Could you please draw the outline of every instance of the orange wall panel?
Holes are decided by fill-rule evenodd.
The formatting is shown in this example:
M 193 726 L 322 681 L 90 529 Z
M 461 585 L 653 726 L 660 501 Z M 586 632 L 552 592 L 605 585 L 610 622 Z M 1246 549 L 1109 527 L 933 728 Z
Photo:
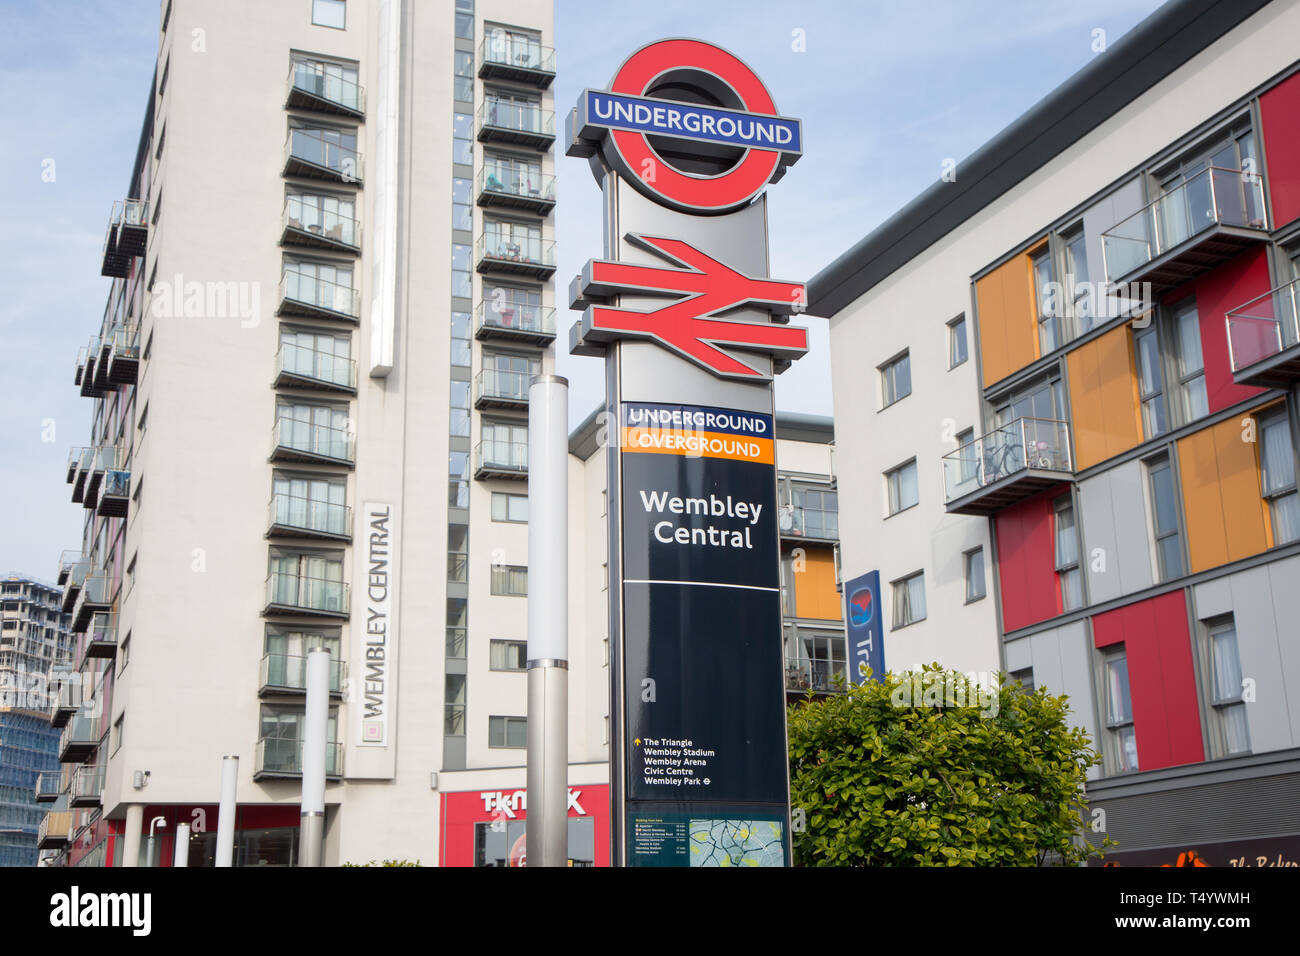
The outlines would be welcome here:
M 1190 435 L 1178 442 L 1178 460 L 1181 477 L 1191 570 L 1197 572 L 1259 553 L 1269 547 L 1269 526 L 1266 506 L 1262 498 L 1256 442 L 1243 440 L 1244 427 L 1239 419 L 1233 418 Z
M 976 282 L 976 287 L 983 379 L 986 388 L 1037 359 L 1036 307 L 1030 263 L 1028 255 L 1018 255 Z
M 836 588 L 836 581 L 833 551 L 825 548 L 804 548 L 804 570 L 794 572 L 795 598 L 795 614 L 799 617 L 832 620 L 840 620 L 842 616 L 840 595 Z
M 1077 469 L 1085 468 L 1132 448 L 1142 441 L 1139 399 L 1131 337 L 1125 324 L 1068 353 L 1067 363 Z

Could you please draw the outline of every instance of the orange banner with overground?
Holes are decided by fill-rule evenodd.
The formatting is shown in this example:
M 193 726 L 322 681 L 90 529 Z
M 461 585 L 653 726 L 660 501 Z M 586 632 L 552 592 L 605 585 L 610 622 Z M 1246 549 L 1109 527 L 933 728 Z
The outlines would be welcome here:
M 623 453 L 646 453 L 675 455 L 685 457 L 700 457 L 768 464 L 774 464 L 774 444 L 773 439 L 706 431 L 637 427 L 623 427 L 622 436 Z

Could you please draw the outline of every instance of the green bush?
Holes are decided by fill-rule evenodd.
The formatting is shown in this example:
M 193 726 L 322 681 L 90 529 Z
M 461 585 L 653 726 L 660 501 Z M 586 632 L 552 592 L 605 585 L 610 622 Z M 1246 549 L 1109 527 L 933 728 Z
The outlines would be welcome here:
M 1030 694 L 1001 674 L 999 689 L 980 692 L 964 676 L 932 664 L 917 672 L 893 675 L 818 700 L 810 697 L 791 706 L 788 718 L 795 864 L 812 866 L 957 865 L 997 866 L 1074 865 L 1102 852 L 1083 840 L 1084 786 L 1087 769 L 1099 761 L 1084 731 L 1067 726 L 1067 698 L 1049 695 L 1042 687 Z
M 421 867 L 419 861 L 413 861 L 393 859 L 387 859 L 382 861 L 377 862 L 373 860 L 365 863 L 344 863 L 340 866 L 347 867 Z

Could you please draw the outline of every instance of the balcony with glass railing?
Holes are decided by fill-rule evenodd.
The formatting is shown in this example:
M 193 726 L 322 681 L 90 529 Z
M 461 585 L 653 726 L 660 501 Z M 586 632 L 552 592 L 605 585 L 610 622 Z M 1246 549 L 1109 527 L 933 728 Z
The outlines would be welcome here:
M 481 409 L 489 408 L 520 409 L 527 409 L 529 400 L 529 386 L 535 372 L 488 368 L 483 368 L 475 378 L 475 407 Z
M 503 478 L 508 479 L 526 479 L 528 468 L 528 446 L 526 442 L 515 442 L 500 440 L 482 440 L 475 447 L 475 479 Z
M 830 693 L 847 689 L 847 676 L 845 661 L 797 659 L 786 658 L 785 679 L 787 693 L 805 694 L 810 691 L 814 693 Z
M 293 537 L 335 540 L 351 540 L 351 508 L 342 504 L 278 492 L 272 495 L 269 505 L 268 537 Z
M 61 771 L 47 771 L 38 774 L 35 790 L 35 801 L 41 803 L 53 802 L 63 794 L 63 775 Z
M 112 659 L 116 653 L 118 641 L 118 615 L 111 611 L 102 611 L 93 614 L 81 644 L 81 659 L 77 663 L 79 669 L 87 659 Z
M 475 336 L 479 341 L 502 340 L 545 347 L 556 338 L 555 323 L 555 308 L 506 300 L 499 303 L 494 301 L 483 301 L 476 307 Z
M 97 748 L 103 733 L 103 725 L 102 718 L 98 716 L 90 716 L 79 713 L 73 716 L 64 728 L 60 738 L 58 755 L 61 763 L 80 763 L 87 759 Z
M 78 349 L 74 379 L 74 385 L 80 387 L 82 382 L 88 355 L 88 348 L 84 346 Z
M 1073 477 L 1069 424 L 1064 421 L 1032 418 L 1020 418 L 977 438 L 942 457 L 946 512 L 986 516 Z
M 107 358 L 104 362 L 107 385 L 133 385 L 137 383 L 140 355 L 137 325 L 117 326 L 108 339 Z
M 102 260 L 101 275 L 118 278 L 127 278 L 132 260 L 144 254 L 148 235 L 148 200 L 129 199 L 114 202 L 102 249 Z
M 1209 166 L 1102 233 L 1104 273 L 1110 283 L 1151 282 L 1154 295 L 1162 293 L 1214 267 L 1242 251 L 1246 246 L 1267 240 L 1268 227 L 1261 176 L 1240 170 Z
M 360 318 L 361 297 L 359 291 L 351 286 L 320 278 L 307 273 L 287 270 L 282 275 L 279 291 L 279 315 L 293 315 L 358 323 Z
M 281 653 L 268 653 L 262 657 L 259 672 L 259 691 L 260 695 L 277 694 L 303 695 L 306 691 L 306 656 Z M 329 693 L 337 697 L 342 695 L 343 683 L 346 676 L 346 662 L 331 658 L 329 673 Z
M 831 542 L 838 540 L 838 512 L 821 510 L 791 505 L 786 505 L 780 511 L 780 532 L 782 537 Z
M 79 552 L 70 552 L 65 552 L 65 556 L 76 554 L 76 559 L 60 567 L 60 575 L 63 579 L 64 592 L 61 607 L 62 611 L 66 613 L 70 612 L 79 596 L 91 569 L 91 561 Z
M 295 128 L 290 130 L 284 146 L 284 175 L 354 185 L 361 184 L 363 167 L 361 154 L 355 149 L 335 141 L 323 131 L 304 128 Z
M 114 468 L 105 472 L 100 486 L 96 512 L 100 517 L 126 517 L 129 509 L 131 474 L 129 470 Z
M 76 768 L 72 773 L 68 792 L 69 796 L 69 805 L 75 807 L 84 807 L 99 806 L 105 782 L 105 766 L 99 766 L 84 766 Z
M 63 728 L 69 720 L 82 706 L 83 687 L 79 673 L 55 668 L 50 673 L 47 686 L 49 691 L 50 703 L 49 719 L 52 727 Z
M 1225 314 L 1231 371 L 1237 384 L 1268 388 L 1289 388 L 1300 379 L 1300 278 L 1251 300 Z
M 87 630 L 93 616 L 101 612 L 110 610 L 116 590 L 116 582 L 111 574 L 101 571 L 87 575 L 80 593 L 74 603 L 70 628 L 73 633 L 81 633 Z
M 354 253 L 359 253 L 361 245 L 361 225 L 358 219 L 320 208 L 315 201 L 320 197 L 288 196 L 282 216 L 281 233 L 281 245 Z
M 77 503 L 82 503 L 84 496 L 86 480 L 89 474 L 93 451 L 90 447 L 82 446 L 73 448 L 69 454 L 67 465 L 67 482 L 72 485 L 72 502 Z
M 97 337 L 91 340 L 87 347 L 84 367 L 82 371 L 79 390 L 82 397 L 101 397 L 104 393 L 105 389 L 98 378 L 99 370 L 98 368 L 101 350 L 101 340 Z
M 480 107 L 477 114 L 477 137 L 480 142 L 498 142 L 524 146 L 544 151 L 555 141 L 555 115 L 553 111 L 544 109 L 538 104 L 514 103 L 488 98 Z
M 98 503 L 101 484 L 107 472 L 118 467 L 123 457 L 116 444 L 102 444 L 92 449 L 87 476 L 84 487 L 83 508 L 94 509 Z
M 282 343 L 277 354 L 277 375 L 275 386 L 281 387 L 355 393 L 357 385 L 357 363 L 345 356 L 292 343 Z
M 548 214 L 555 206 L 555 179 L 553 175 L 539 173 L 529 168 L 490 163 L 479 171 L 477 187 L 477 204 L 482 207 L 518 209 L 542 215 Z
M 74 813 L 70 810 L 60 810 L 47 812 L 38 826 L 37 833 L 37 846 L 41 849 L 54 849 L 66 846 L 70 842 Z
M 552 47 L 544 46 L 535 38 L 493 30 L 480 44 L 478 59 L 479 65 L 478 76 L 485 79 L 501 79 L 529 85 L 542 90 L 549 88 L 555 76 L 555 52 Z
M 266 597 L 265 614 L 282 614 L 346 618 L 350 612 L 350 587 L 342 581 L 283 572 L 271 572 L 266 581 Z
M 475 259 L 477 271 L 481 273 L 489 272 L 525 276 L 541 279 L 551 276 L 556 271 L 556 258 L 555 241 L 535 236 L 521 235 L 502 230 L 489 230 L 481 234 L 476 242 Z
M 295 58 L 288 74 L 286 108 L 298 109 L 357 118 L 364 117 L 365 104 L 364 89 L 353 79 L 345 75 L 337 65 L 306 58 Z
M 280 417 L 273 428 L 271 461 L 298 461 L 337 464 L 352 464 L 354 460 L 354 437 L 344 428 L 327 426 L 296 418 Z
M 302 739 L 263 737 L 257 741 L 255 758 L 254 779 L 300 777 L 302 773 Z M 326 775 L 328 779 L 338 779 L 342 777 L 343 759 L 342 744 L 331 740 L 326 746 Z

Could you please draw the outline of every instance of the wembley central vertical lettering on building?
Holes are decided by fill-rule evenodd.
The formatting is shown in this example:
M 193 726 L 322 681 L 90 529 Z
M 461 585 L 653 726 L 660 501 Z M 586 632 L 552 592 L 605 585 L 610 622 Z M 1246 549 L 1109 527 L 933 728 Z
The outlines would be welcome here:
M 390 712 L 391 676 L 395 655 L 396 632 L 393 616 L 395 541 L 395 522 L 392 504 L 366 502 L 362 537 L 366 544 L 365 593 L 360 669 L 361 744 L 387 745 Z
M 588 159 L 605 196 L 604 257 L 589 261 L 574 284 L 573 307 L 584 313 L 571 332 L 571 352 L 606 357 L 606 411 L 619 447 L 610 450 L 611 839 L 614 864 L 640 866 L 789 865 L 790 848 L 772 376 L 807 351 L 807 330 L 785 324 L 804 302 L 804 286 L 770 279 L 764 191 L 802 152 L 800 121 L 780 117 L 765 86 L 743 62 L 708 42 L 678 39 L 653 42 L 626 59 L 606 91 L 585 90 L 569 119 L 567 154 Z

